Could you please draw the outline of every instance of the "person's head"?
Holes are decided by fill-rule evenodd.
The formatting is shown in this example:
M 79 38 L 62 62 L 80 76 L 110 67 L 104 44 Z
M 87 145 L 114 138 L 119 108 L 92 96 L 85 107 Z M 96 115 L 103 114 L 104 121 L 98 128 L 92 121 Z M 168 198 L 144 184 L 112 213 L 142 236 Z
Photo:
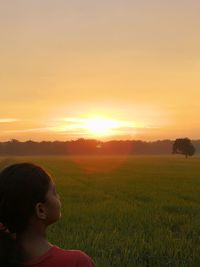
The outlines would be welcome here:
M 36 224 L 46 227 L 56 221 L 60 218 L 60 199 L 56 192 L 55 186 L 53 181 L 49 174 L 40 167 L 34 164 L 28 163 L 20 163 L 9 166 L 0 173 L 0 223 L 6 228 L 0 230 L 0 266 L 9 267 L 19 266 L 18 262 L 20 262 L 19 255 L 20 244 L 18 242 L 18 237 Z M 13 233 L 16 237 L 16 241 L 13 237 Z M 14 256 L 7 256 L 11 254 Z

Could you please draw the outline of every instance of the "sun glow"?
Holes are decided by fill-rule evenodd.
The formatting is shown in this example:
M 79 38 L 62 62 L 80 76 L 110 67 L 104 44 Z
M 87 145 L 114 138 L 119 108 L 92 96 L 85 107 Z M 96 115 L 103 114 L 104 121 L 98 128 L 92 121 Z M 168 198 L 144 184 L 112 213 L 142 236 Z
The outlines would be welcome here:
M 87 116 L 89 117 L 81 118 L 76 117 L 66 118 L 61 118 L 58 120 L 59 124 L 55 126 L 55 124 L 53 127 L 54 131 L 60 132 L 63 134 L 68 134 L 72 135 L 74 134 L 79 137 L 95 138 L 102 137 L 110 137 L 114 136 L 127 135 L 127 133 L 130 137 L 130 133 L 135 135 L 135 132 L 137 127 L 141 127 L 141 123 L 131 121 L 121 120 L 117 120 L 106 117 L 100 116 Z M 65 122 L 64 126 L 63 122 Z
M 91 133 L 95 135 L 107 135 L 111 134 L 112 131 L 117 128 L 121 126 L 120 123 L 120 122 L 114 120 L 101 118 L 90 118 L 92 119 L 87 119 L 85 122 L 85 128 Z

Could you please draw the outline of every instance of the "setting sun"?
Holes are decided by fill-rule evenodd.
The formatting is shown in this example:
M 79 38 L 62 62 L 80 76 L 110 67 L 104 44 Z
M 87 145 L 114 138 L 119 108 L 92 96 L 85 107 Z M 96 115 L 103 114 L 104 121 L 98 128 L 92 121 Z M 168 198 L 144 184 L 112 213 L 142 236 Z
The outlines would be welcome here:
M 111 133 L 113 129 L 120 127 L 120 122 L 108 119 L 100 118 L 93 118 L 91 119 L 87 119 L 85 122 L 85 128 L 91 133 L 95 135 L 106 135 Z

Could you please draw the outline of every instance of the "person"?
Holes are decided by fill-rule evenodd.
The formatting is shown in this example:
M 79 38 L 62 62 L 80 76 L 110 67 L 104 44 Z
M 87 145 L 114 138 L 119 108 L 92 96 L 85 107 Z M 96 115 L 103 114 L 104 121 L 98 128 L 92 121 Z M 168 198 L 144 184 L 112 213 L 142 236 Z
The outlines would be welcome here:
M 11 165 L 5 168 L 0 174 L 0 266 L 5 267 L 78 267 L 94 267 L 94 262 L 86 253 L 80 250 L 66 250 L 52 244 L 47 240 L 46 231 L 47 227 L 60 219 L 61 215 L 61 204 L 59 195 L 57 194 L 55 185 L 50 175 L 41 167 L 34 164 L 25 162 Z

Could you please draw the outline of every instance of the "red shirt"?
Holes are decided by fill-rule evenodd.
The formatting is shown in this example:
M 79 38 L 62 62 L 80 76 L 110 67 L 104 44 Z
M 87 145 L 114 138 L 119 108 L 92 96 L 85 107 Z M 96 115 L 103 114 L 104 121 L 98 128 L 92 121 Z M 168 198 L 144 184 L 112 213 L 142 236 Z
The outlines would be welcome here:
M 92 259 L 85 253 L 83 251 L 79 250 L 66 250 L 62 249 L 57 246 L 53 245 L 47 252 L 41 256 L 37 258 L 27 262 L 22 265 L 25 267 L 94 267 Z

